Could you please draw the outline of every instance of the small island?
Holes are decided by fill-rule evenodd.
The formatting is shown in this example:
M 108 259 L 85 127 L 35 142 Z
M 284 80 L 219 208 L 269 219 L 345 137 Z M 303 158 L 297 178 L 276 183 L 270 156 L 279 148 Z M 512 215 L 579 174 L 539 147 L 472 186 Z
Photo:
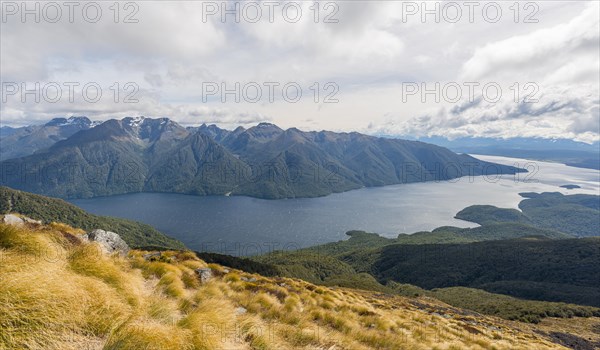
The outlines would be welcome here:
M 582 188 L 578 185 L 571 184 L 568 184 L 560 186 L 560 188 L 571 189 L 573 189 Z

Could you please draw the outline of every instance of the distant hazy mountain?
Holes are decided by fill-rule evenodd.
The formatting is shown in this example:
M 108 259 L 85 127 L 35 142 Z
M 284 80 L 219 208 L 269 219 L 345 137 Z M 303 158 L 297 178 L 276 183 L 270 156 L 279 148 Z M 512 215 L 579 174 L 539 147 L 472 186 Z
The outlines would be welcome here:
M 86 117 L 72 117 L 68 118 L 56 118 L 45 124 L 18 128 L 14 128 L 3 126 L 0 130 L 0 160 L 4 160 L 14 158 L 30 155 L 42 149 L 48 148 L 58 141 L 63 140 L 82 130 L 86 130 L 98 124 L 96 124 Z
M 512 174 L 519 169 L 483 162 L 467 155 L 458 155 L 445 148 L 421 142 L 381 138 L 354 133 L 304 132 L 294 128 L 283 130 L 275 125 L 265 123 L 246 129 L 240 127 L 232 131 L 223 130 L 213 125 L 187 129 L 166 118 L 156 119 L 139 117 L 107 121 L 90 129 L 82 130 L 35 154 L 2 162 L 2 184 L 27 191 L 66 198 L 79 198 L 145 191 L 182 193 L 202 195 L 246 195 L 263 198 L 287 198 L 320 196 L 362 187 L 425 181 L 447 180 L 467 175 L 494 174 L 498 172 Z
M 0 138 L 3 137 L 11 135 L 16 132 L 19 128 L 14 128 L 7 126 L 1 126 L 0 129 Z
M 462 138 L 451 140 L 441 137 L 420 138 L 419 140 L 446 147 L 454 151 L 472 154 L 479 154 L 503 156 L 530 159 L 536 160 L 560 162 L 571 166 L 595 169 L 600 170 L 600 143 L 596 142 L 592 144 L 563 139 L 521 138 L 502 139 L 488 138 Z

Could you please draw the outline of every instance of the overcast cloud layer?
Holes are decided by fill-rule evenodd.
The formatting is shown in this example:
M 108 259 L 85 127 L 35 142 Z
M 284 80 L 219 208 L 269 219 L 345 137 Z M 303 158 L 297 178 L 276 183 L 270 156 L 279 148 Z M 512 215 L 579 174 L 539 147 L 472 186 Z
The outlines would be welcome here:
M 89 23 L 82 15 L 83 1 L 74 9 L 73 24 L 69 21 L 68 8 L 62 7 L 62 17 L 54 24 L 46 20 L 56 16 L 50 7 L 37 24 L 33 15 L 26 15 L 24 24 L 20 13 L 3 1 L 1 31 L 1 74 L 4 95 L 9 87 L 53 83 L 78 82 L 73 103 L 63 87 L 61 99 L 53 103 L 29 94 L 23 103 L 20 94 L 7 95 L 0 108 L 2 125 L 28 125 L 59 116 L 86 115 L 95 120 L 138 115 L 170 118 L 190 126 L 205 122 L 227 127 L 270 121 L 284 127 L 294 126 L 308 130 L 360 131 L 373 134 L 460 137 L 464 136 L 569 138 L 588 142 L 599 141 L 600 11 L 598 2 L 547 1 L 520 3 L 518 19 L 513 2 L 479 2 L 471 17 L 465 3 L 439 11 L 440 19 L 428 14 L 423 22 L 421 2 L 380 1 L 358 2 L 318 2 L 319 18 L 315 24 L 315 3 L 301 1 L 302 17 L 292 24 L 295 8 L 288 6 L 288 18 L 282 14 L 286 1 L 274 7 L 272 22 L 266 4 L 258 4 L 264 13 L 254 24 L 255 10 L 249 7 L 239 23 L 229 14 L 224 24 L 219 13 L 208 15 L 222 1 L 142 2 L 121 3 L 117 24 L 111 2 L 101 2 L 102 15 L 96 23 Z M 203 100 L 203 83 L 234 88 L 236 81 L 243 85 L 254 82 L 262 87 L 263 96 L 256 104 L 228 95 L 225 104 L 217 93 Z M 81 98 L 80 86 L 92 82 L 101 85 L 103 94 L 99 102 L 91 103 Z M 294 82 L 302 88 L 302 97 L 296 104 L 282 98 L 281 86 Z M 139 102 L 122 102 L 132 89 L 128 82 L 140 88 L 131 97 Z M 422 88 L 434 89 L 439 82 L 439 102 L 434 94 L 421 95 Z M 279 83 L 270 102 L 266 83 Z M 126 15 L 135 11 L 134 23 L 123 23 Z M 494 21 L 498 3 L 503 13 Z M 314 85 L 318 83 L 319 96 L 315 102 Z M 252 83 L 247 91 L 252 98 L 255 94 Z M 338 23 L 325 23 L 327 14 Z M 114 101 L 117 82 L 119 89 L 118 102 Z M 416 87 L 421 91 L 408 93 L 407 89 Z M 466 87 L 477 82 L 471 93 Z M 463 17 L 454 19 L 459 8 Z M 483 91 L 485 83 L 494 88 Z M 497 86 L 503 96 L 496 98 Z

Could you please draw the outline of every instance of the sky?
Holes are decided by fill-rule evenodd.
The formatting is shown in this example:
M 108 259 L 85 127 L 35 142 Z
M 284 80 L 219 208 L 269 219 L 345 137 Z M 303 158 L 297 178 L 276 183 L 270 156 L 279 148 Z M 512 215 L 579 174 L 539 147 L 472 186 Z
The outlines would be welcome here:
M 600 10 L 598 1 L 445 2 L 377 1 L 139 1 L 75 2 L 69 7 L 62 2 L 44 3 L 3 1 L 0 36 L 0 77 L 2 81 L 1 125 L 19 126 L 42 123 L 54 117 L 85 115 L 95 121 L 128 116 L 168 117 L 184 125 L 215 124 L 227 128 L 270 122 L 285 128 L 297 127 L 303 130 L 357 131 L 369 134 L 405 136 L 484 137 L 530 137 L 563 138 L 592 142 L 600 140 Z

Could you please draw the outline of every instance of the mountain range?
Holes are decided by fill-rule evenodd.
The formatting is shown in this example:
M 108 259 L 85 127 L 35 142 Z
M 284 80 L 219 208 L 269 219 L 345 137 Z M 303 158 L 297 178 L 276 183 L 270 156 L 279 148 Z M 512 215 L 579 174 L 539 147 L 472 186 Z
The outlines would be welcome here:
M 48 148 L 58 141 L 65 139 L 82 130 L 86 130 L 98 125 L 98 122 L 92 122 L 89 118 L 82 116 L 75 116 L 67 118 L 55 118 L 43 125 L 35 125 L 17 128 L 5 126 L 0 128 L 0 160 L 22 157 L 32 154 L 42 149 Z
M 128 117 L 121 120 L 112 119 L 96 125 L 85 118 L 56 119 L 19 138 L 19 130 L 2 137 L 2 148 L 19 149 L 22 156 L 5 160 L 0 165 L 2 172 L 0 184 L 21 190 L 65 198 L 82 198 L 138 192 L 163 192 L 202 195 L 244 195 L 271 199 L 321 196 L 359 188 L 425 181 L 442 181 L 469 175 L 513 174 L 525 170 L 481 161 L 465 154 L 457 154 L 445 148 L 421 142 L 370 136 L 358 133 L 307 132 L 294 128 L 284 130 L 273 124 L 263 123 L 247 129 L 239 127 L 231 131 L 222 129 L 214 125 L 186 128 L 167 118 Z M 20 148 L 19 144 L 34 145 L 28 148 Z
M 497 138 L 473 137 L 467 137 L 450 140 L 443 137 L 435 137 L 429 137 L 419 138 L 418 140 L 448 148 L 456 152 L 463 152 L 471 154 L 502 156 L 563 163 L 570 166 L 600 170 L 600 142 L 587 143 L 566 139 L 557 139 L 529 138 L 525 137 L 505 139 Z

